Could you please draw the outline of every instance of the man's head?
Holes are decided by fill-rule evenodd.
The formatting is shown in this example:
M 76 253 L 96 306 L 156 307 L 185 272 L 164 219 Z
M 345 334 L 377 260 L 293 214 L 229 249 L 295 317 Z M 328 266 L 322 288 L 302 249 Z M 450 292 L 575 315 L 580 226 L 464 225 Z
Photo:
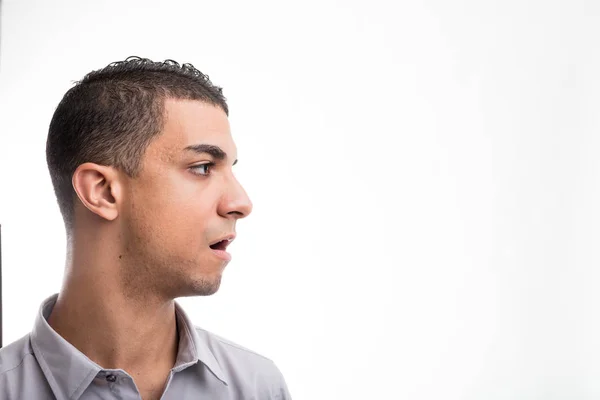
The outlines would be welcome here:
M 66 93 L 56 110 L 51 122 L 47 142 L 47 162 L 57 198 L 70 241 L 76 243 L 78 234 L 86 236 L 91 232 L 105 232 L 103 239 L 113 248 L 115 260 L 121 267 L 123 285 L 131 290 L 156 290 L 172 297 L 214 293 L 219 287 L 222 270 L 227 263 L 222 253 L 208 246 L 234 232 L 237 219 L 247 216 L 253 208 L 250 201 L 231 171 L 238 154 L 229 129 L 227 104 L 220 88 L 213 86 L 208 77 L 189 64 L 180 65 L 173 61 L 155 62 L 146 59 L 130 58 L 89 74 Z

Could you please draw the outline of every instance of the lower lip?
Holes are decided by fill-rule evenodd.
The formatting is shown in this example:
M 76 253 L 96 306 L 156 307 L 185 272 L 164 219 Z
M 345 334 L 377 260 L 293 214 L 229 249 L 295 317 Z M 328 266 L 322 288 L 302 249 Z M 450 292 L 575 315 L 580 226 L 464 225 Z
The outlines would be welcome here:
M 231 258 L 231 254 L 223 250 L 219 250 L 211 249 L 212 252 L 218 257 L 225 261 L 230 261 L 232 257 Z

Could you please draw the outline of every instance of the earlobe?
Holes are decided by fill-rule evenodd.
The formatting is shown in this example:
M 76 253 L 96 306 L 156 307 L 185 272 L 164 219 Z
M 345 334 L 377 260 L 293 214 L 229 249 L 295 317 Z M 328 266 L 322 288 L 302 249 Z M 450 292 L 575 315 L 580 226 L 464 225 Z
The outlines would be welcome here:
M 118 214 L 118 203 L 120 199 L 120 186 L 119 177 L 114 168 L 93 163 L 84 163 L 79 166 L 74 173 L 72 179 L 72 185 L 81 203 L 90 211 L 104 219 L 111 221 L 117 218 Z

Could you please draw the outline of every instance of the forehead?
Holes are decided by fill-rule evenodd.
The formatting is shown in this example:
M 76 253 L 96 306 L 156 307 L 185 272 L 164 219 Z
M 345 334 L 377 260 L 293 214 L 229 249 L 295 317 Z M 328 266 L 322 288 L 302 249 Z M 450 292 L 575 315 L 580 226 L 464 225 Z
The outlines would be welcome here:
M 235 155 L 236 151 L 231 135 L 229 122 L 226 114 L 221 108 L 201 101 L 193 100 L 165 99 L 164 108 L 164 123 L 162 132 L 150 145 L 148 149 L 149 156 L 155 155 L 161 158 L 167 157 L 171 159 L 175 157 L 181 157 L 184 153 L 184 148 L 191 145 L 202 144 L 209 144 L 219 146 L 228 154 Z

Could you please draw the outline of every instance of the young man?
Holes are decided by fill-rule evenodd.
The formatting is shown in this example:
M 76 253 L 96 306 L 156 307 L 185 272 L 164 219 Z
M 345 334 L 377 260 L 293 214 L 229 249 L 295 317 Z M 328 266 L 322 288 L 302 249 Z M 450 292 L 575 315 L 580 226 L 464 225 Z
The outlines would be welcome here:
M 232 172 L 237 156 L 228 121 L 228 107 L 220 89 L 190 64 L 180 65 L 173 61 L 158 62 L 132 57 L 88 74 L 64 95 L 51 120 L 47 142 L 47 162 L 58 202 L 66 227 L 68 247 L 65 277 L 62 290 L 42 303 L 32 333 L 0 350 L 0 399 L 58 400 L 125 399 L 257 399 L 290 399 L 284 378 L 272 361 L 193 325 L 174 298 L 213 294 L 218 290 L 223 270 L 231 259 L 225 247 L 235 239 L 236 222 L 250 214 L 253 205 Z

